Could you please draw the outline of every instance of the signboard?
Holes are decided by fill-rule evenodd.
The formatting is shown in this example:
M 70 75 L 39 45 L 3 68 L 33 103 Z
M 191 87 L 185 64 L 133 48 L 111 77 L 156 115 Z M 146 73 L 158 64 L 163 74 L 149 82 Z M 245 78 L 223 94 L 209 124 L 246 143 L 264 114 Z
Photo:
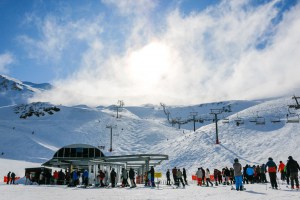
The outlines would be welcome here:
M 162 178 L 162 173 L 160 172 L 155 172 L 154 177 L 157 178 Z

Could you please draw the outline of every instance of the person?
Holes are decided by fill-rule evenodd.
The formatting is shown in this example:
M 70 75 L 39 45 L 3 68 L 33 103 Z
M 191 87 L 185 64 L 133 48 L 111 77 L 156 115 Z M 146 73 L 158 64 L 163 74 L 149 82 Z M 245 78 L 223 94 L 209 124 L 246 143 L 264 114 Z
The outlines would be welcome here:
M 39 185 L 43 184 L 44 175 L 43 174 L 45 173 L 41 172 L 39 176 Z
M 294 160 L 292 156 L 289 156 L 288 159 L 289 159 L 286 166 L 287 166 L 287 173 L 290 177 L 291 183 L 291 188 L 294 189 L 294 181 L 296 184 L 296 188 L 299 189 L 298 171 L 299 169 L 300 171 L 300 168 L 298 162 L 295 160 Z
M 126 187 L 128 185 L 127 181 L 128 177 L 127 174 L 127 170 L 124 168 L 123 167 L 121 172 L 122 180 L 122 187 Z
M 281 181 L 285 181 L 285 172 L 284 171 L 285 165 L 281 160 L 278 166 L 278 172 L 280 172 L 281 176 Z
M 111 187 L 113 187 L 114 188 L 116 183 L 116 179 L 117 175 L 113 167 L 112 170 L 110 174 L 111 183 Z
M 183 175 L 181 171 L 180 170 L 179 168 L 177 171 L 176 177 L 177 175 L 178 183 L 177 187 L 179 187 L 180 181 L 182 184 L 183 188 L 185 188 L 185 185 L 182 178 Z
M 201 166 L 200 168 L 202 172 L 202 183 L 204 186 L 205 182 L 205 171 Z
M 104 173 L 105 176 L 104 181 L 104 185 L 107 186 L 109 185 L 108 179 L 109 177 L 108 178 L 109 175 L 107 170 L 105 170 Z
M 248 181 L 248 176 L 246 172 L 248 167 L 248 164 L 246 164 L 246 165 L 243 169 L 243 177 L 244 175 L 243 180 L 243 184 L 244 184 L 248 183 L 246 184 L 250 183 Z
M 105 173 L 101 170 L 100 169 L 99 173 L 100 187 L 104 187 L 105 186 L 103 182 L 103 181 L 105 177 Z
M 9 170 L 9 173 L 7 175 L 7 184 L 11 183 L 10 182 L 11 176 L 11 172 Z
M 207 168 L 205 173 L 206 181 L 206 187 L 210 186 L 207 184 L 210 183 L 212 187 L 213 185 L 210 179 L 210 172 L 208 168 Z
M 152 165 L 150 170 L 151 176 L 151 187 L 155 187 L 154 177 L 155 173 L 154 167 Z
M 225 182 L 222 184 L 227 185 L 225 184 L 229 185 L 230 169 L 229 171 L 228 167 L 225 167 L 224 172 Z
M 168 168 L 166 173 L 167 181 L 167 185 L 171 185 L 170 182 L 170 172 Z
M 85 187 L 87 187 L 89 183 L 88 178 L 89 180 L 89 174 L 87 170 L 84 170 L 83 175 L 83 180 L 82 180 Z
M 251 184 L 255 183 L 254 182 L 254 171 L 253 167 L 252 167 L 249 165 L 246 170 L 247 176 L 250 183 Z
M 173 179 L 174 181 L 174 185 L 177 185 L 177 177 L 176 176 L 177 172 L 177 168 L 175 166 L 172 170 Z
M 186 170 L 187 169 L 183 168 L 183 173 L 182 171 L 183 175 L 184 181 L 187 186 L 188 184 L 186 177 L 187 178 Z
M 16 176 L 14 172 L 12 172 L 11 175 L 11 180 L 10 184 L 15 184 L 15 178 Z
M 78 183 L 78 175 L 76 170 L 75 169 L 72 173 L 73 186 L 76 187 Z
M 136 184 L 134 180 L 135 178 L 135 173 L 133 169 L 134 168 L 130 168 L 129 172 L 129 176 L 131 184 L 131 188 L 137 187 L 136 186 Z
M 30 183 L 30 174 L 27 172 L 26 171 L 25 178 L 26 176 L 25 185 L 31 184 Z
M 242 171 L 243 169 L 241 164 L 239 162 L 237 157 L 236 159 L 235 157 L 233 166 L 234 172 L 235 182 L 236 186 L 236 190 L 239 191 L 243 191 L 243 176 Z
M 219 170 L 218 169 L 214 169 L 214 175 L 215 185 L 218 186 L 218 172 Z
M 65 182 L 65 175 L 63 171 L 61 169 L 58 173 L 58 185 L 63 185 Z
M 203 176 L 201 168 L 198 168 L 197 173 L 196 171 L 197 180 L 197 184 L 198 186 L 202 186 L 202 174 Z
M 261 183 L 267 183 L 265 171 L 265 164 L 262 164 L 260 168 L 260 177 Z
M 266 169 L 268 168 L 269 169 L 265 171 L 268 171 L 269 175 L 272 188 L 278 189 L 278 187 L 276 179 L 277 166 L 271 157 L 270 158 L 269 156 L 268 161 L 265 166 L 265 170 Z
M 56 186 L 58 179 L 58 172 L 55 170 L 54 174 L 53 172 L 54 183 Z

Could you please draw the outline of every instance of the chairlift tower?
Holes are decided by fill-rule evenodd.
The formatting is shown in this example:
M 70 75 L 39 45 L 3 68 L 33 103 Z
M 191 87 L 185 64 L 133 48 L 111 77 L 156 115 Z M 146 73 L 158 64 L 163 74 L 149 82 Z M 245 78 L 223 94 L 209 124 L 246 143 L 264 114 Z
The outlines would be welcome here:
M 216 144 L 220 144 L 218 136 L 218 115 L 222 113 L 222 109 L 211 109 L 210 108 L 211 112 L 210 114 L 214 115 L 214 119 L 216 128 Z
M 112 152 L 112 134 L 113 136 L 112 132 L 113 134 L 112 129 L 113 129 L 117 127 L 117 125 L 105 125 L 107 126 L 105 127 L 110 129 L 110 147 L 109 152 Z
M 196 117 L 198 114 L 198 112 L 190 112 L 190 114 L 193 118 L 194 131 L 195 133 L 195 127 Z

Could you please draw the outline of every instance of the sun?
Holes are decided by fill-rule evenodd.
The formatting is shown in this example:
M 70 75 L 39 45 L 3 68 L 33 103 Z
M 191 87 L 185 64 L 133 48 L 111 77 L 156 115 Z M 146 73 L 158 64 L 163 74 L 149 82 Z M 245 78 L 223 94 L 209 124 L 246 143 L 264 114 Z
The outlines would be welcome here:
M 165 76 L 166 76 L 170 67 L 170 53 L 169 49 L 166 45 L 157 42 L 153 42 L 136 51 L 132 52 L 129 57 L 128 67 L 130 76 L 131 79 L 136 82 L 145 86 L 149 86 L 157 83 Z

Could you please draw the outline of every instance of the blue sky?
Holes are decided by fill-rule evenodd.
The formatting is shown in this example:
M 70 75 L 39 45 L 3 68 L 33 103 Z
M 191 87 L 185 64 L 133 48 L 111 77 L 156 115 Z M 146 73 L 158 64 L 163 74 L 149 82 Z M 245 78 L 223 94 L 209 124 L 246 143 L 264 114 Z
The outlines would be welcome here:
M 298 40 L 296 36 L 300 26 L 297 13 L 299 9 L 299 0 L 251 0 L 232 1 L 210 0 L 176 0 L 172 1 L 156 0 L 103 0 L 85 1 L 81 0 L 63 1 L 50 1 L 38 0 L 32 1 L 0 0 L 0 24 L 1 28 L 0 39 L 0 73 L 20 79 L 39 83 L 50 82 L 62 89 L 53 90 L 57 97 L 51 99 L 52 93 L 40 95 L 34 100 L 48 100 L 56 103 L 75 104 L 77 103 L 63 100 L 76 93 L 83 94 L 88 97 L 82 102 L 93 106 L 101 98 L 100 104 L 108 104 L 121 98 L 138 104 L 161 100 L 171 104 L 192 103 L 222 99 L 264 98 L 297 92 L 298 79 L 294 76 L 299 50 L 296 46 Z M 246 94 L 238 94 L 245 88 L 250 91 Z M 109 94 L 103 92 L 108 87 L 112 88 Z M 277 92 L 269 89 L 280 85 Z M 75 102 L 84 99 L 73 97 Z M 285 69 L 285 73 L 279 73 L 281 69 Z M 255 87 L 261 88 L 259 92 Z

